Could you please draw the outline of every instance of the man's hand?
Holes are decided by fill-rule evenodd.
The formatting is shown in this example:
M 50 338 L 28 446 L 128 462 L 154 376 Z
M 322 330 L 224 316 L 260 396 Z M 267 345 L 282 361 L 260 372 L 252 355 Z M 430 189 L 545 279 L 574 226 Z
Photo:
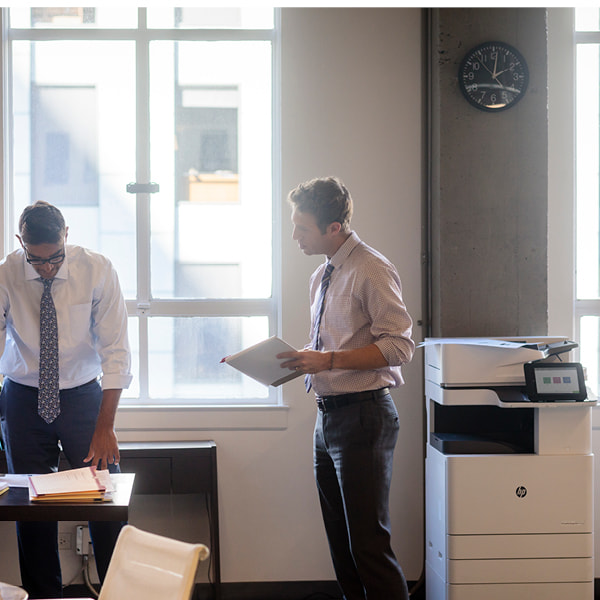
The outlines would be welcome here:
M 95 429 L 89 448 L 88 455 L 84 458 L 84 462 L 91 462 L 91 466 L 95 466 L 99 469 L 103 468 L 107 469 L 109 464 L 119 464 L 120 458 L 117 437 L 114 428 L 114 422 L 119 401 L 122 389 L 107 389 L 103 391 L 102 402 Z
M 313 374 L 321 371 L 330 369 L 332 352 L 324 352 L 312 350 L 301 350 L 292 352 L 285 352 L 277 355 L 277 358 L 289 359 L 282 363 L 280 367 L 302 372 L 304 374 Z
M 92 461 L 90 465 L 95 466 L 99 469 L 103 468 L 107 469 L 109 464 L 119 464 L 120 458 L 117 437 L 113 428 L 100 428 L 97 426 L 90 445 L 88 455 L 84 460 L 84 462 Z
M 305 374 L 314 374 L 326 370 L 338 369 L 357 370 L 371 370 L 385 367 L 389 364 L 375 343 L 364 347 L 350 350 L 323 351 L 303 350 L 286 352 L 276 355 L 280 359 L 289 359 L 282 363 L 281 367 L 299 371 Z

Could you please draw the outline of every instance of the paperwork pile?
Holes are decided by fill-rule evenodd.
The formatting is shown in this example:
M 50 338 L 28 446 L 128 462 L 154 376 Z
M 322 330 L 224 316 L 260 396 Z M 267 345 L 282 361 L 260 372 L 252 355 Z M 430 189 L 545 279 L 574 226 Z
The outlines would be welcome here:
M 98 470 L 92 466 L 53 473 L 29 476 L 29 492 L 30 500 L 34 502 L 99 502 L 111 500 L 114 489 L 108 470 Z

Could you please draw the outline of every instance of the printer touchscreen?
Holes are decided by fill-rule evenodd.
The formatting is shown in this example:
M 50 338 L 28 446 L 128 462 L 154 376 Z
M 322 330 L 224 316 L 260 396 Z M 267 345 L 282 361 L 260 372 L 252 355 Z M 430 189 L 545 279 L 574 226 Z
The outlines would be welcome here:
M 548 363 L 530 362 L 524 363 L 524 367 L 527 395 L 531 401 L 582 401 L 586 399 L 587 395 L 581 363 Z

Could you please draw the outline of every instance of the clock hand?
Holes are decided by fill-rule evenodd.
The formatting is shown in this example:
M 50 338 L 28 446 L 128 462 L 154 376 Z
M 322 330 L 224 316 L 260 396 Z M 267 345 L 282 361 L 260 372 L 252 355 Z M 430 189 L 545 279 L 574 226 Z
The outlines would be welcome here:
M 497 64 L 498 52 L 496 51 L 494 62 L 494 69 L 492 74 L 492 78 L 495 79 L 497 78 L 496 67 L 497 69 Z
M 477 57 L 477 59 L 482 66 L 489 72 L 492 77 L 494 77 L 493 73 L 492 72 L 487 66 L 481 59 L 482 58 Z

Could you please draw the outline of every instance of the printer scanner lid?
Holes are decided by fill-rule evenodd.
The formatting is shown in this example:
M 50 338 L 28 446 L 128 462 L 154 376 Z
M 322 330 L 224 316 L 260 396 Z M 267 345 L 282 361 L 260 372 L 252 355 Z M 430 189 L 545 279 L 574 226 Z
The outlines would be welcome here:
M 458 338 L 428 338 L 421 344 L 425 349 L 425 378 L 443 387 L 525 386 L 525 380 L 523 364 L 527 362 L 547 359 L 552 360 L 552 355 L 567 352 L 576 347 L 576 343 L 565 337 L 539 336 L 509 336 L 489 338 L 478 337 Z

